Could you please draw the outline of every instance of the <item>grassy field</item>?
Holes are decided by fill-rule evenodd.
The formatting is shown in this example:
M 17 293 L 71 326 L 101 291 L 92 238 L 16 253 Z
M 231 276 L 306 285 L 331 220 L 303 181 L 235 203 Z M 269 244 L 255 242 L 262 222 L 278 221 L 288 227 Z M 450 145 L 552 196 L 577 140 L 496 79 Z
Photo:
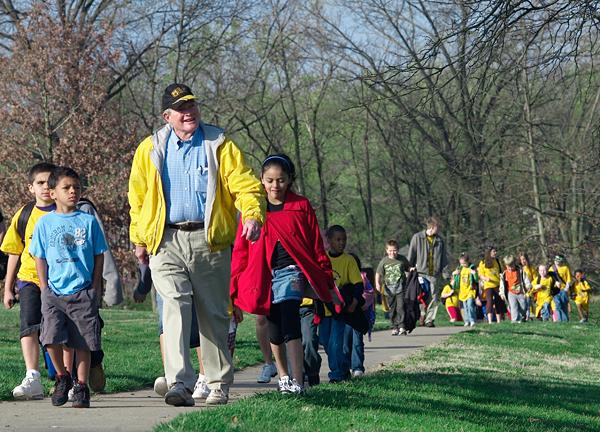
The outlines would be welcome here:
M 596 301 L 592 313 L 592 321 L 585 326 L 577 323 L 559 324 L 535 322 L 520 324 L 480 325 L 473 330 L 453 336 L 443 345 L 425 350 L 388 369 L 349 383 L 334 385 L 326 384 L 313 388 L 302 398 L 285 397 L 274 392 L 250 398 L 228 406 L 182 415 L 165 425 L 157 426 L 156 431 L 188 430 L 271 431 L 484 431 L 600 431 L 600 324 L 598 318 L 600 310 Z

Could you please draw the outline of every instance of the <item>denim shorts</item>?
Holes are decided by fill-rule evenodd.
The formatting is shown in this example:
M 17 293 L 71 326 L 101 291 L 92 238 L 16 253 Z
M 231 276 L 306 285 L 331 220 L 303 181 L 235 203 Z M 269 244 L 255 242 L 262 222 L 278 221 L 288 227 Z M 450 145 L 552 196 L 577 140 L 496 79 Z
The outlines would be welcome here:
M 300 300 L 303 298 L 305 289 L 307 282 L 305 277 L 297 266 L 292 265 L 278 270 L 273 270 L 272 289 L 273 296 L 272 303 L 275 304 L 290 300 Z

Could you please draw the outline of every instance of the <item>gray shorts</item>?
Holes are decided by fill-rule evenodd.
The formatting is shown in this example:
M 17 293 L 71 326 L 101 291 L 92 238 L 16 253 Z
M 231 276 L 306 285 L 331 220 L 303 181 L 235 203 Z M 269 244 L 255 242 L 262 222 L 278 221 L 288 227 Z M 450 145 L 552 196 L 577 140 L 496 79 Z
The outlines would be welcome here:
M 43 290 L 41 295 L 42 305 L 42 327 L 40 339 L 43 346 L 50 345 L 64 344 L 70 348 L 97 351 L 101 350 L 101 326 L 99 317 L 96 291 L 90 287 L 71 295 L 60 296 L 54 293 L 50 288 Z

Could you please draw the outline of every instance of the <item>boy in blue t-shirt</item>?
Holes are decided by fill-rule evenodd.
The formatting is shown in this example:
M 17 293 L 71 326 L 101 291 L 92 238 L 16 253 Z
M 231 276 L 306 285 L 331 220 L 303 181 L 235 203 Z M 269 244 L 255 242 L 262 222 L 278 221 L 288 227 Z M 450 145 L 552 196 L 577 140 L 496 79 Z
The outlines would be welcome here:
M 41 218 L 35 226 L 34 232 L 29 251 L 34 258 L 40 282 L 43 320 L 40 338 L 49 353 L 56 370 L 56 388 L 52 398 L 52 405 L 61 406 L 67 402 L 69 389 L 73 388 L 73 407 L 85 408 L 90 406 L 88 380 L 90 365 L 90 351 L 101 350 L 98 300 L 101 295 L 101 283 L 104 252 L 107 248 L 103 234 L 95 217 L 75 209 L 81 194 L 79 175 L 69 167 L 57 167 L 51 174 L 48 180 L 49 193 L 56 204 L 56 209 Z M 63 362 L 63 345 L 75 349 L 77 361 L 77 378 L 74 383 Z

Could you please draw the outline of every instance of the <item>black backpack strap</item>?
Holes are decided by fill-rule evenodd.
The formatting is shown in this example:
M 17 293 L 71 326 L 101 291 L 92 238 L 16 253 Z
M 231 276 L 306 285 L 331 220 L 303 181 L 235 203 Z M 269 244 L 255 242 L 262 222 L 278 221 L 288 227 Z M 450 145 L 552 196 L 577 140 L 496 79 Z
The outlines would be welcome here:
M 35 206 L 35 202 L 29 202 L 22 208 L 21 212 L 17 221 L 17 232 L 20 237 L 24 246 L 25 244 L 25 234 L 27 225 L 30 217 Z

